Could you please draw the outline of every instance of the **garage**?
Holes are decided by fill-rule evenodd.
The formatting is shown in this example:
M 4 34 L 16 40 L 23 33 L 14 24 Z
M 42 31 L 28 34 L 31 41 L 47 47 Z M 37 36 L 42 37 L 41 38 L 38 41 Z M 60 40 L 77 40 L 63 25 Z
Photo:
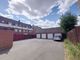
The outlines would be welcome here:
M 49 39 L 53 39 L 53 34 L 51 33 L 49 34 L 47 34 L 47 38 Z
M 42 34 L 41 37 L 44 39 L 46 39 L 46 34 Z
M 61 40 L 62 38 L 62 34 L 60 33 L 55 33 L 54 36 L 54 40 Z
M 36 31 L 36 38 L 47 39 L 49 39 L 52 40 L 50 39 L 55 40 L 61 40 L 63 32 L 62 31 L 60 28 L 49 28 L 47 29 L 40 29 Z
M 40 38 L 40 34 L 36 34 L 36 37 L 39 38 Z

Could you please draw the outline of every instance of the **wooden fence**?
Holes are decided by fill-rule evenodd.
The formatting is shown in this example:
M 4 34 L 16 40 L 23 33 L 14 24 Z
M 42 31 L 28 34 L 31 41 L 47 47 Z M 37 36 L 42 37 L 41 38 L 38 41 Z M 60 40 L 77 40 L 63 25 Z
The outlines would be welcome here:
M 80 43 L 80 26 L 76 27 L 67 33 L 67 36 L 70 41 L 74 44 Z

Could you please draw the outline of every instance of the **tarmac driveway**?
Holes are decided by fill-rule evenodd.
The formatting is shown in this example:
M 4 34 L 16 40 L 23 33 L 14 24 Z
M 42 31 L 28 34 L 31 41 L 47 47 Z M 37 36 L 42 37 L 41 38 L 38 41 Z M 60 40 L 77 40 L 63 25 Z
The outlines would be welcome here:
M 5 53 L 0 54 L 0 60 L 64 60 L 64 49 L 63 42 L 56 42 L 52 40 L 40 39 L 26 39 L 28 40 L 18 41 L 13 43 L 13 46 L 10 50 Z

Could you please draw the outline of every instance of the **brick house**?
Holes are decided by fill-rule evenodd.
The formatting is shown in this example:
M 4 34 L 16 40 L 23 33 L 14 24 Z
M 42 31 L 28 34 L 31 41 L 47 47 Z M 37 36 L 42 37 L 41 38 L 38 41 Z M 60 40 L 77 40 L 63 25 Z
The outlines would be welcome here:
M 0 16 L 0 30 L 6 30 L 4 31 L 11 30 L 13 33 L 13 38 L 14 42 L 16 40 L 21 40 L 29 38 L 32 38 L 34 36 L 32 35 L 28 35 L 32 33 L 33 29 L 31 25 L 24 23 L 20 22 L 20 20 L 18 21 L 10 19 Z
M 32 31 L 32 26 L 31 25 L 20 22 L 20 20 L 18 21 L 10 19 L 0 16 L 0 29 L 7 30 L 11 30 L 15 32 L 22 33 L 29 33 L 27 32 Z

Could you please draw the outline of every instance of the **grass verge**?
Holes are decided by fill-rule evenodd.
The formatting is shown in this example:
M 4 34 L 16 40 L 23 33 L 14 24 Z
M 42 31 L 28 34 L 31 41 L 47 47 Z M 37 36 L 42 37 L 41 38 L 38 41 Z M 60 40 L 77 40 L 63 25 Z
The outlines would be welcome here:
M 80 60 L 80 43 L 76 45 L 74 45 L 67 39 L 64 40 L 65 53 L 65 60 Z

